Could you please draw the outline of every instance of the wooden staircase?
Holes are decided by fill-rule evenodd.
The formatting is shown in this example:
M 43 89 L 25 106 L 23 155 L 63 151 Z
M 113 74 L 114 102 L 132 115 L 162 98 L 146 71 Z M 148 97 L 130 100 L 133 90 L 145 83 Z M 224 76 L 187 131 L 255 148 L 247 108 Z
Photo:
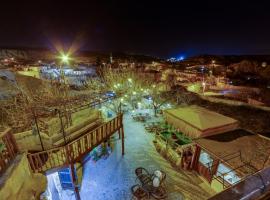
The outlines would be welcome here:
M 123 118 L 123 114 L 119 114 L 118 116 L 107 122 L 103 124 L 91 131 L 87 132 L 83 135 L 76 139 L 62 146 L 48 150 L 35 153 L 28 153 L 28 159 L 33 172 L 44 172 L 51 169 L 56 168 L 67 166 L 80 160 L 87 154 L 92 150 L 103 142 L 109 139 L 113 134 L 117 132 L 121 133 L 122 143 L 122 154 L 124 154 L 124 141 Z

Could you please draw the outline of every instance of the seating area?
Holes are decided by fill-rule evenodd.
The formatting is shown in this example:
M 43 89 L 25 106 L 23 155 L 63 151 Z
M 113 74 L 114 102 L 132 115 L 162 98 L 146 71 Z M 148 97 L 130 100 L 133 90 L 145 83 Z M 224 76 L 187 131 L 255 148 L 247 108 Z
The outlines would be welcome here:
M 134 120 L 135 121 L 141 122 L 145 122 L 150 119 L 151 119 L 151 117 L 149 113 L 137 113 L 139 114 L 132 115 L 132 117 Z
M 133 195 L 136 199 L 150 199 L 151 196 L 155 199 L 163 199 L 167 198 L 167 193 L 165 189 L 165 185 L 166 173 L 160 170 L 157 170 L 153 172 L 155 173 L 150 173 L 144 168 L 140 167 L 135 170 L 136 178 L 139 182 L 139 184 L 134 185 L 131 187 L 131 191 Z

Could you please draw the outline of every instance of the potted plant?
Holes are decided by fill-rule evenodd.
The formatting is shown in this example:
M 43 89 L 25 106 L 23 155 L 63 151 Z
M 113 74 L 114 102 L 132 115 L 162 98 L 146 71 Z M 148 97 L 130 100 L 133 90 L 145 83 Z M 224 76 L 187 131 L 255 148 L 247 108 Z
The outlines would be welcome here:
M 1 139 L 0 141 L 0 153 L 5 149 L 5 145 L 3 141 Z

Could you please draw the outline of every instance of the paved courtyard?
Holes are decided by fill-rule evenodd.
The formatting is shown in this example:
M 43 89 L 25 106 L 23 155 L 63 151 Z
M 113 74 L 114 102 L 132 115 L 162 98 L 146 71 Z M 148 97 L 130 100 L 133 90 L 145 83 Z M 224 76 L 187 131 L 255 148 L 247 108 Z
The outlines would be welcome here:
M 132 199 L 130 187 L 136 183 L 136 177 L 133 171 L 138 167 L 145 167 L 150 173 L 157 169 L 161 169 L 167 173 L 166 183 L 169 199 L 175 200 L 182 199 L 181 196 L 184 195 L 186 199 L 199 200 L 206 199 L 214 194 L 210 189 L 208 185 L 191 172 L 177 171 L 156 151 L 152 142 L 153 136 L 145 131 L 142 123 L 133 121 L 130 114 L 125 114 L 124 119 L 125 141 L 125 155 L 121 156 L 121 140 L 118 140 L 118 136 L 116 133 L 115 136 L 114 149 L 112 154 L 106 159 L 99 159 L 96 163 L 91 160 L 85 163 L 84 168 L 82 184 L 80 194 L 82 200 L 127 200 Z M 70 196 L 70 199 L 75 198 Z

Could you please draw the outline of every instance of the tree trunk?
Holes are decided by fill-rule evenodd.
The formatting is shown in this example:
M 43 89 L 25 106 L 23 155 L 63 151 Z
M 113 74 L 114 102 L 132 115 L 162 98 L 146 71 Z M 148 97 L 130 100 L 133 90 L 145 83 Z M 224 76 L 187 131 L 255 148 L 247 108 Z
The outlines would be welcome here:
M 156 106 L 154 106 L 154 114 L 156 118 L 157 116 L 157 111 L 158 107 Z

